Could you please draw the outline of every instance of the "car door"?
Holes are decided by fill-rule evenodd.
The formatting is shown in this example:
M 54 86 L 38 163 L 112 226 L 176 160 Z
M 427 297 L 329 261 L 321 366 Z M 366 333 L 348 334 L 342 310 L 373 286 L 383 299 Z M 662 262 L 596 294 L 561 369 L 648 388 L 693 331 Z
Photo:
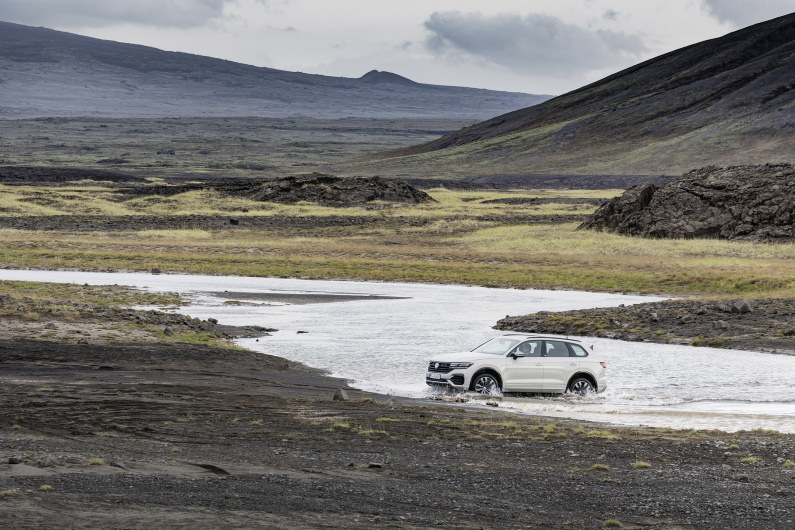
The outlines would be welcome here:
M 544 356 L 542 358 L 543 366 L 544 370 L 543 375 L 543 387 L 545 392 L 563 393 L 570 378 L 577 370 L 578 366 L 578 362 L 577 358 L 571 356 L 568 348 L 565 342 L 552 340 L 545 340 Z
M 542 357 L 543 341 L 537 340 L 532 340 L 521 343 L 511 353 L 524 354 L 515 358 L 509 354 L 506 358 L 502 376 L 503 380 L 503 390 L 509 392 L 539 392 L 543 390 L 543 368 Z

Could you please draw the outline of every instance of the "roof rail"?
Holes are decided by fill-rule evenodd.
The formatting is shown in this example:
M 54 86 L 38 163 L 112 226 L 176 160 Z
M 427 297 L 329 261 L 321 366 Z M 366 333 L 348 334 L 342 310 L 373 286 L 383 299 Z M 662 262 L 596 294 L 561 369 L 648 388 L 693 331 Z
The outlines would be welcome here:
M 501 335 L 504 336 L 516 336 L 531 337 L 541 339 L 559 339 L 563 338 L 570 341 L 577 342 L 583 342 L 579 339 L 571 338 L 567 336 L 557 335 L 544 335 L 542 334 L 528 333 L 512 332 Z

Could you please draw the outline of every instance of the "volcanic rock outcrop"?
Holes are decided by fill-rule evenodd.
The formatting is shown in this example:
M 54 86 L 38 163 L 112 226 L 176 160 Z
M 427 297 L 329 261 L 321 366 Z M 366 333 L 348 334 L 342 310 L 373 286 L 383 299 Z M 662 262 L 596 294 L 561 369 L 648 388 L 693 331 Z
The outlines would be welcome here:
M 711 166 L 691 171 L 658 187 L 652 183 L 632 188 L 601 206 L 580 228 L 594 229 L 653 238 L 713 238 L 767 241 L 795 241 L 795 167 L 790 164 L 767 164 L 751 166 L 736 166 L 721 168 Z
M 362 205 L 377 201 L 394 203 L 415 204 L 434 201 L 428 194 L 402 181 L 391 181 L 376 177 L 362 177 L 342 178 L 327 174 L 313 173 L 312 174 L 292 176 L 262 182 L 255 186 L 244 190 L 243 194 L 250 199 L 261 201 L 284 203 L 311 202 L 327 206 L 351 206 Z

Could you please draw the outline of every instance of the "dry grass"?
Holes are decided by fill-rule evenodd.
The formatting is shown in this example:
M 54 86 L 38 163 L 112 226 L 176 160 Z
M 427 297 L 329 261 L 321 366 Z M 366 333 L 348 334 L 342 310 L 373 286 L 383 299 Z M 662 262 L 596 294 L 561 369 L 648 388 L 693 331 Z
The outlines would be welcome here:
M 106 215 L 155 214 L 194 214 L 255 215 L 369 218 L 368 224 L 300 229 L 152 230 L 106 233 L 97 232 L 67 233 L 0 229 L 1 267 L 104 270 L 117 269 L 145 271 L 155 267 L 168 272 L 316 278 L 340 278 L 472 284 L 500 287 L 568 288 L 586 290 L 724 296 L 792 296 L 795 292 L 795 245 L 702 240 L 649 240 L 575 229 L 577 224 L 516 224 L 516 219 L 593 210 L 588 203 L 523 205 L 485 204 L 490 199 L 525 197 L 603 198 L 617 194 L 618 190 L 453 191 L 440 188 L 429 191 L 438 202 L 410 207 L 389 207 L 381 209 L 331 208 L 305 204 L 278 205 L 225 197 L 213 192 L 199 191 L 159 198 L 147 197 L 118 202 L 107 188 L 78 186 L 48 189 L 52 203 L 36 206 L 36 213 L 76 214 L 102 210 Z M 0 213 L 11 216 L 31 211 L 23 199 L 43 196 L 45 188 L 7 187 L 0 189 Z

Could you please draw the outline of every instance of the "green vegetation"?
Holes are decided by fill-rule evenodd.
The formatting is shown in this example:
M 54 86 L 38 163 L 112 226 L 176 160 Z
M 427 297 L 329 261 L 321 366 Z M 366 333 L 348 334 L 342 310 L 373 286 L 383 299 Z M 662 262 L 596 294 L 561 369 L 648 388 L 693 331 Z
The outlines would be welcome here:
M 623 525 L 619 520 L 615 519 L 608 519 L 603 522 L 603 527 L 608 528 L 621 528 L 624 526 Z
M 39 301 L 62 302 L 71 302 L 78 301 L 83 304 L 96 305 L 105 305 L 115 307 L 127 307 L 139 305 L 164 306 L 183 305 L 181 298 L 175 293 L 150 293 L 127 287 L 115 285 L 109 286 L 96 286 L 39 282 L 25 282 L 0 280 L 0 296 L 5 295 L 17 298 L 29 298 Z
M 636 469 L 647 469 L 652 467 L 653 466 L 649 463 L 644 461 L 637 461 L 633 462 L 632 467 Z

